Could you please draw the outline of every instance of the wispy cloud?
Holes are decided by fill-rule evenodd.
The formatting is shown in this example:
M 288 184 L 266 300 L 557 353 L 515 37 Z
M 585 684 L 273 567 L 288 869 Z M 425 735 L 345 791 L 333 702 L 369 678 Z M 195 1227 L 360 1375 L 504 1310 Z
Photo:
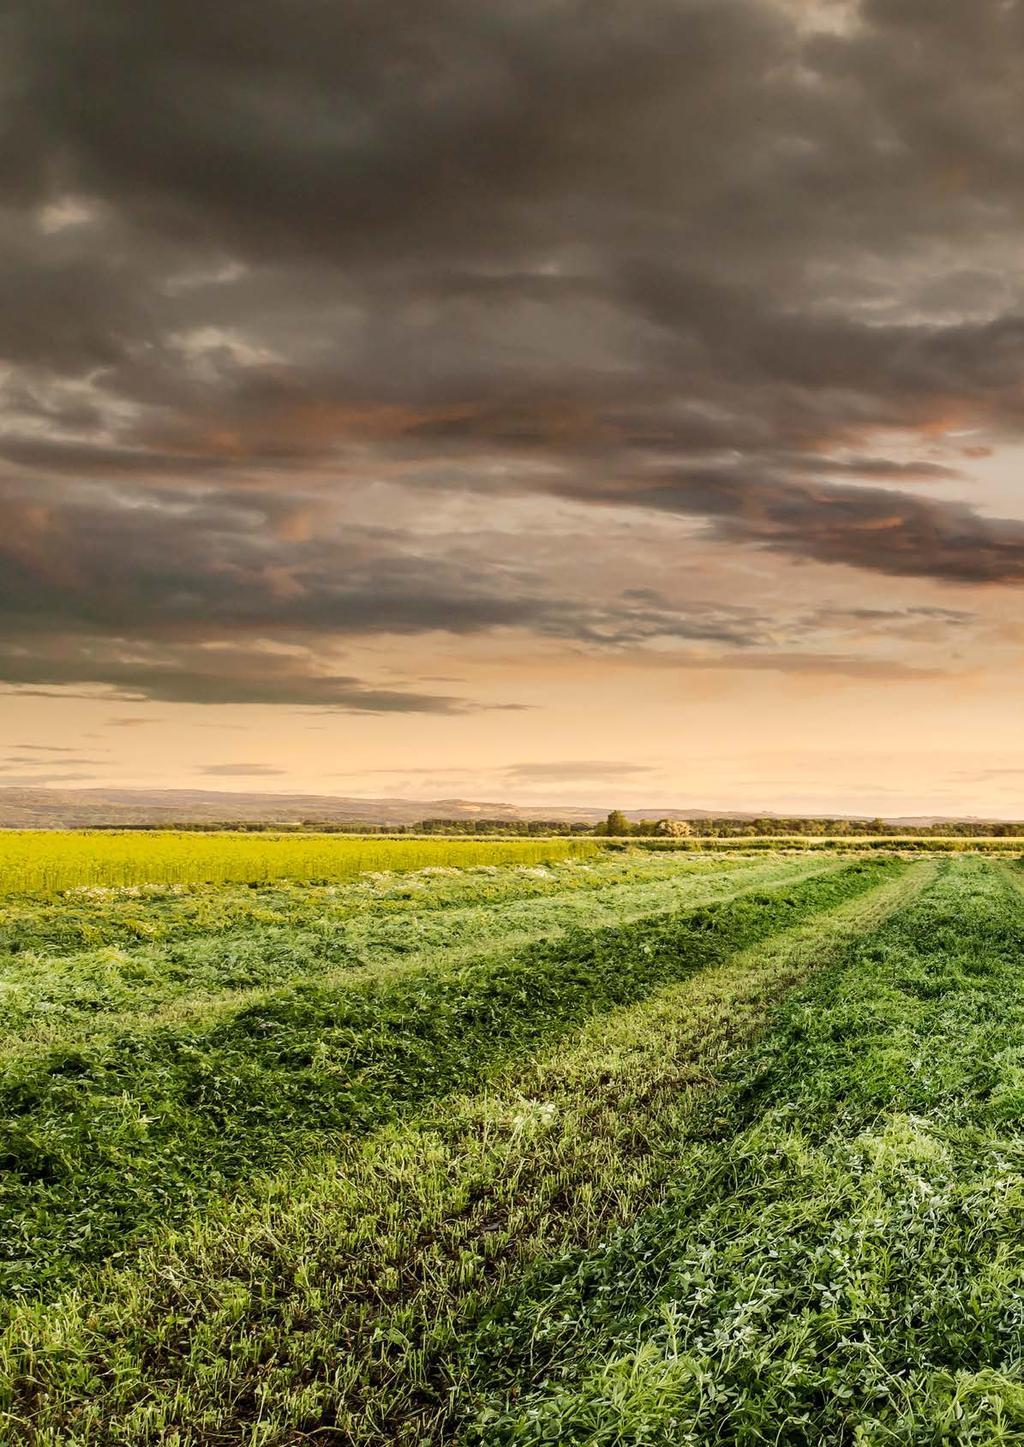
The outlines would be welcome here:
M 525 762 L 506 766 L 502 771 L 505 778 L 512 783 L 526 783 L 597 782 L 610 780 L 640 778 L 654 772 L 650 766 L 627 761 L 587 760 Z
M 280 768 L 257 763 L 219 763 L 202 765 L 198 771 L 205 775 L 223 777 L 267 777 L 283 775 L 286 771 Z

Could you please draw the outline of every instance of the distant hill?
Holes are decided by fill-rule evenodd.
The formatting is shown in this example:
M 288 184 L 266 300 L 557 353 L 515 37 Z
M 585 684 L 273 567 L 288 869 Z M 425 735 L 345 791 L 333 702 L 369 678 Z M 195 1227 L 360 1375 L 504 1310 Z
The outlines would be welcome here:
M 360 798 L 347 796 L 235 792 L 210 790 L 161 790 L 92 788 L 63 790 L 43 788 L 0 787 L 0 827 L 28 827 L 45 828 L 132 825 L 214 824 L 218 823 L 411 825 L 426 819 L 531 821 L 548 820 L 570 823 L 595 823 L 605 817 L 611 805 L 588 807 L 553 805 L 532 807 L 457 799 L 410 800 L 403 798 Z M 767 811 L 682 810 L 653 805 L 624 811 L 630 820 L 658 818 L 697 820 L 712 818 L 738 820 L 779 817 Z M 890 818 L 886 822 L 911 829 L 952 821 L 942 816 Z
M 161 790 L 94 788 L 73 789 L 0 787 L 0 827 L 84 827 L 92 825 L 122 825 L 231 822 L 297 824 L 313 821 L 329 824 L 413 824 L 427 818 L 469 820 L 477 818 L 517 820 L 546 819 L 588 823 L 602 819 L 608 810 L 562 807 L 534 809 L 505 804 L 451 799 L 420 800 L 202 790 Z
M 590 824 L 603 819 L 612 805 L 585 807 L 550 805 L 534 807 L 451 798 L 424 800 L 209 790 L 162 790 L 95 788 L 70 789 L 11 787 L 0 788 L 0 827 L 86 827 L 90 825 L 235 822 L 295 824 L 313 821 L 334 824 L 410 825 L 426 819 L 472 820 L 477 819 L 518 821 L 545 820 Z M 624 811 L 630 819 L 654 818 L 699 819 L 713 817 L 743 819 L 756 815 L 704 810 L 682 810 L 653 806 L 646 809 Z

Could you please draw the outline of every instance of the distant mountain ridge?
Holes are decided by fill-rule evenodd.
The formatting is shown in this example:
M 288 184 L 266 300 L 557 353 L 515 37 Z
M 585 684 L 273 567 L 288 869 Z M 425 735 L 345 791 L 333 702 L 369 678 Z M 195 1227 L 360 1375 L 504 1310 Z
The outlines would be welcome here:
M 278 824 L 319 823 L 339 825 L 356 823 L 410 825 L 426 819 L 531 821 L 547 820 L 571 823 L 595 823 L 604 818 L 611 805 L 586 807 L 558 805 L 526 806 L 455 799 L 362 798 L 347 796 L 179 789 L 163 790 L 94 788 L 73 789 L 0 787 L 0 828 L 32 827 L 41 828 L 234 822 Z M 714 818 L 738 820 L 794 816 L 765 810 L 747 811 L 653 807 L 623 810 L 630 820 L 658 818 L 693 820 Z M 887 818 L 885 822 L 911 828 L 947 822 L 987 822 L 977 817 L 926 816 Z M 864 819 L 865 815 L 828 815 L 833 818 Z

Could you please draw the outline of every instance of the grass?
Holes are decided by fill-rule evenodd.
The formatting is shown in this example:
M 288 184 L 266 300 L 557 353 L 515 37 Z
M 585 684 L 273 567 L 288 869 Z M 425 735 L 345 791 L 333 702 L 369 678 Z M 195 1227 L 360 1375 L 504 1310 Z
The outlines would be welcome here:
M 30 952 L 47 959 L 100 946 L 126 947 L 167 941 L 180 945 L 198 936 L 245 935 L 265 926 L 296 929 L 345 923 L 370 916 L 381 928 L 412 920 L 414 929 L 424 927 L 428 919 L 458 909 L 503 910 L 553 896 L 605 897 L 609 889 L 639 887 L 651 883 L 721 878 L 738 870 L 790 867 L 796 856 L 667 857 L 618 853 L 582 860 L 571 858 L 536 865 L 518 864 L 468 866 L 464 870 L 432 865 L 417 871 L 372 873 L 328 884 L 286 880 L 218 885 L 155 885 L 68 892 L 54 897 L 9 896 L 0 909 L 0 955 Z
M 1022 1144 L 1024 1011 L 1020 966 L 1024 919 L 1021 897 L 997 869 L 972 859 L 948 870 L 937 884 L 851 953 L 843 968 L 821 973 L 788 1001 L 772 1031 L 738 1064 L 727 1087 L 681 1143 L 675 1179 L 661 1203 L 592 1250 L 550 1262 L 514 1291 L 459 1349 L 469 1418 L 459 1438 L 468 1443 L 987 1443 L 1024 1441 L 1022 1273 L 1017 1247 L 1024 1209 Z
M 484 891 L 445 875 L 422 881 L 407 875 L 373 889 L 278 889 L 254 894 L 246 890 L 238 911 L 233 900 L 217 914 L 207 910 L 196 916 L 207 928 L 187 929 L 181 919 L 145 929 L 148 919 L 132 920 L 137 940 L 64 953 L 58 947 L 76 936 L 67 921 L 55 952 L 50 940 L 55 913 L 47 910 L 45 923 L 23 914 L 0 985 L 0 1054 L 23 1053 L 129 1028 L 134 1019 L 164 1022 L 256 1002 L 266 990 L 302 981 L 357 978 L 357 973 L 460 961 L 562 935 L 572 928 L 619 924 L 792 881 L 835 868 L 835 863 L 786 857 L 684 868 L 663 861 L 624 869 L 621 863 L 578 865 L 574 860 L 546 869 L 492 871 L 485 876 Z M 129 922 L 117 920 L 107 934 Z
M 230 1009 L 154 1026 L 144 1020 L 117 1034 L 9 1056 L 0 1062 L 0 1160 L 6 1172 L 0 1210 L 0 1278 L 8 1292 L 38 1291 L 68 1279 L 83 1264 L 122 1248 L 126 1235 L 179 1216 L 257 1171 L 276 1169 L 331 1134 L 363 1131 L 468 1084 L 478 1085 L 509 1059 L 538 1050 L 592 1013 L 631 1001 L 871 881 L 878 870 L 856 864 L 774 889 L 684 913 L 587 931 L 465 961 L 341 979 L 307 978 Z
M 392 879 L 324 895 L 337 959 L 315 952 L 317 906 L 282 888 L 273 925 L 248 917 L 239 893 L 168 924 L 181 900 L 146 896 L 135 907 L 161 920 L 156 940 L 119 943 L 115 994 L 90 1004 L 104 949 L 46 952 L 52 905 L 19 903 L 20 948 L 0 976 L 23 993 L 0 1041 L 5 1167 L 0 1187 L 7 1302 L 0 1309 L 0 1439 L 33 1447 L 333 1443 L 354 1447 L 530 1444 L 991 1443 L 1024 1441 L 1024 1273 L 1017 1256 L 1024 1211 L 1024 870 L 997 859 L 791 856 L 720 860 L 615 855 L 529 875 L 513 864 L 483 875 Z M 30 1000 L 61 994 L 67 998 L 48 1025 L 30 1024 Z M 266 979 L 250 975 L 275 941 L 282 953 Z M 133 1002 L 129 963 L 146 966 Z

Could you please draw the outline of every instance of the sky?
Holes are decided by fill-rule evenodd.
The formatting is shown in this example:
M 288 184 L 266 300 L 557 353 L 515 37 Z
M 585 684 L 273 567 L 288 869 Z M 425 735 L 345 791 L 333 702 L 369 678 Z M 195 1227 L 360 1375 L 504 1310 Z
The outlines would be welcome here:
M 187 787 L 641 807 L 1024 816 L 1024 507 L 1023 4 L 1011 0 L 220 0 L 13 0 L 0 25 L 0 785 Z

